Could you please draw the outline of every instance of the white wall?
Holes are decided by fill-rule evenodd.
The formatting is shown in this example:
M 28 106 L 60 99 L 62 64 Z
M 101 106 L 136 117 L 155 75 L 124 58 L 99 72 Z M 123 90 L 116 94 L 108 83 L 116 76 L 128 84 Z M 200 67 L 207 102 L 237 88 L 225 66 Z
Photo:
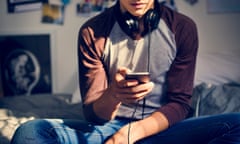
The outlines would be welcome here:
M 54 57 L 53 64 L 54 62 L 53 78 L 54 92 L 61 93 L 73 93 L 77 85 L 77 37 L 79 28 L 82 23 L 86 21 L 86 18 L 77 16 L 75 10 L 76 3 L 80 0 L 71 0 L 71 3 L 66 7 L 65 12 L 65 16 L 64 25 L 42 24 L 41 21 L 41 11 L 35 11 L 13 14 L 7 14 L 6 1 L 0 0 L 0 32 L 5 32 L 16 33 L 23 32 L 40 31 L 49 32 L 53 33 L 55 41 L 54 46 L 52 50 Z M 199 0 L 197 4 L 192 6 L 185 2 L 185 0 L 175 0 L 179 11 L 189 16 L 194 19 L 198 26 L 199 34 L 200 46 L 199 53 L 211 51 L 231 51 L 240 54 L 240 38 L 239 40 L 240 30 L 239 28 L 240 24 L 240 13 L 222 14 L 208 14 L 206 7 L 206 0 Z
M 240 41 L 239 37 L 240 33 L 240 13 L 221 13 L 209 14 L 207 11 L 207 0 L 198 0 L 198 1 L 195 5 L 191 6 L 191 5 L 185 2 L 185 0 L 175 0 L 176 4 L 178 7 L 180 12 L 186 14 L 190 17 L 197 23 L 199 34 L 199 39 L 200 43 L 199 44 L 200 48 L 199 49 L 199 53 L 210 51 L 232 51 L 237 53 L 240 54 Z

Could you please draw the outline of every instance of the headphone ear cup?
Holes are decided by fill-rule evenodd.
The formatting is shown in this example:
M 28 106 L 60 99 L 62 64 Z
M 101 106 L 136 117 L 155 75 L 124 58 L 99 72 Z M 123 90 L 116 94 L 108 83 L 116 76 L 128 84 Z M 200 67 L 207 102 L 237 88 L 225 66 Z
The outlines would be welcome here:
M 149 30 L 153 30 L 153 29 L 157 28 L 159 21 L 159 15 L 154 9 L 150 9 L 150 11 L 149 9 L 145 15 L 144 22 L 144 28 L 148 30 L 151 29 Z
M 116 20 L 117 20 L 119 25 L 124 32 L 128 35 L 132 37 L 134 37 L 133 35 L 140 32 L 140 28 L 139 25 L 140 25 L 136 17 L 132 16 L 129 12 L 127 12 L 123 14 L 120 9 L 120 3 L 118 0 L 114 8 L 116 16 Z M 159 3 L 157 0 L 154 0 L 154 9 L 149 9 L 143 17 L 143 25 L 144 29 L 141 33 L 142 36 L 146 35 L 149 32 L 157 28 L 160 20 L 160 5 L 164 5 L 164 2 Z
M 131 14 L 127 12 L 127 13 L 124 14 L 126 26 L 126 28 L 128 32 L 129 33 L 138 32 L 139 30 L 139 24 L 137 20 L 136 21 L 136 17 L 135 19 Z

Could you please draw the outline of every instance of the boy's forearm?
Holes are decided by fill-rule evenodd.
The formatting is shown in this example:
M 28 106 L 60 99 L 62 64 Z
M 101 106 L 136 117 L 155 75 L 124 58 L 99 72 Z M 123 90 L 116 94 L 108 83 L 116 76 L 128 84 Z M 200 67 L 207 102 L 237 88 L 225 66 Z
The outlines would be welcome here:
M 158 133 L 168 128 L 169 126 L 169 124 L 167 118 L 160 112 L 154 112 L 152 115 L 142 120 L 137 121 L 132 123 L 132 125 L 130 129 L 130 139 L 135 142 L 139 140 L 147 137 Z
M 93 107 L 95 114 L 101 118 L 108 120 L 110 120 L 114 118 L 118 109 L 118 108 L 121 104 L 121 102 L 116 99 L 112 94 L 111 90 L 109 89 L 107 89 L 104 93 L 99 99 L 94 102 Z

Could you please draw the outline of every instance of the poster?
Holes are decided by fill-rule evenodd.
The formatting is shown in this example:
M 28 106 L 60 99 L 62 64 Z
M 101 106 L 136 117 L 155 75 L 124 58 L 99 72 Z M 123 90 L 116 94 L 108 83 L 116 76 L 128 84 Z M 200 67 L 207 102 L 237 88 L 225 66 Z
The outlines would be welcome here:
M 0 35 L 0 71 L 1 83 L 0 81 L 2 87 L 0 88 L 2 95 L 7 96 L 23 95 L 27 95 L 43 93 L 52 93 L 52 84 L 51 67 L 50 38 L 50 34 L 25 34 L 23 35 Z

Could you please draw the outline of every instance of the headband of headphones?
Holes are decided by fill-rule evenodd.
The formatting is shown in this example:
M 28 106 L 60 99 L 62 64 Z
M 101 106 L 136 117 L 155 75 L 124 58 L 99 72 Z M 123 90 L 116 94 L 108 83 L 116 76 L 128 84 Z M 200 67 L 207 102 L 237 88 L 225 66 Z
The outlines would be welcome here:
M 144 30 L 142 31 L 140 31 L 139 21 L 138 18 L 132 15 L 128 12 L 124 13 L 121 12 L 120 7 L 120 3 L 118 0 L 115 7 L 115 10 L 116 18 L 122 30 L 128 35 L 133 38 L 134 38 L 136 34 L 140 34 L 142 36 L 146 35 L 149 32 L 157 28 L 160 20 L 160 2 L 159 4 L 157 0 L 155 0 L 154 7 L 154 9 L 151 9 L 146 12 L 143 17 L 143 22 Z

